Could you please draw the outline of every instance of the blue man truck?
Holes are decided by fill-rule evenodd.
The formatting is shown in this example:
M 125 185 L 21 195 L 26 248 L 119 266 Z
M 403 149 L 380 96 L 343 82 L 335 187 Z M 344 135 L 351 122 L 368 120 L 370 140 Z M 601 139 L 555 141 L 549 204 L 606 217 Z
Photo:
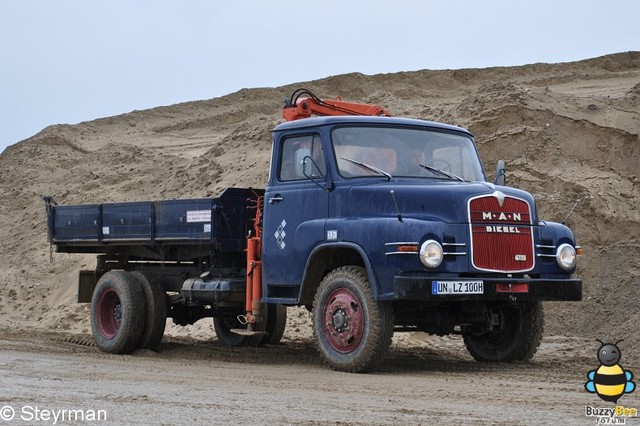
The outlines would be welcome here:
M 298 90 L 285 104 L 283 116 L 287 121 L 274 128 L 271 167 L 266 189 L 228 188 L 214 198 L 59 206 L 51 197 L 45 196 L 49 240 L 60 253 L 97 253 L 97 269 L 79 273 L 78 302 L 91 302 L 92 333 L 99 349 L 113 353 L 130 353 L 139 348 L 158 349 L 168 317 L 181 326 L 211 317 L 219 341 L 228 346 L 258 346 L 280 342 L 285 329 L 287 306 L 304 306 L 311 312 L 314 342 L 325 364 L 338 371 L 363 372 L 374 370 L 388 353 L 394 331 L 420 331 L 438 335 L 461 334 L 468 350 L 476 361 L 503 362 L 531 359 L 541 342 L 544 323 L 542 301 L 581 301 L 582 281 L 572 277 L 580 250 L 569 227 L 539 219 L 534 200 L 528 192 L 505 186 L 504 163 L 498 163 L 496 182 L 488 182 L 471 133 L 460 127 L 427 121 L 392 117 L 388 111 L 374 105 L 320 99 L 306 90 Z

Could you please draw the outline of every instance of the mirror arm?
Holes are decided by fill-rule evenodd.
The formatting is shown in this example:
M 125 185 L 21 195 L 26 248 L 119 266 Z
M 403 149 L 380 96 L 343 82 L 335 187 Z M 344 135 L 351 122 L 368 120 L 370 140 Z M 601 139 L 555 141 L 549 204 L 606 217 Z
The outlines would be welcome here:
M 328 180 L 320 170 L 316 163 L 310 156 L 306 156 L 303 160 L 304 164 L 303 165 L 303 173 L 306 178 L 311 181 L 320 188 L 325 191 L 329 192 L 333 189 L 333 185 L 332 181 Z M 327 180 L 327 185 L 328 186 L 324 187 L 314 179 L 314 177 L 307 175 L 306 163 L 309 159 L 313 165 L 320 174 L 320 178 L 323 180 Z
M 502 185 L 502 186 L 506 185 L 506 171 L 505 164 L 504 160 L 499 160 L 497 164 L 496 171 L 496 175 L 494 183 L 497 185 Z

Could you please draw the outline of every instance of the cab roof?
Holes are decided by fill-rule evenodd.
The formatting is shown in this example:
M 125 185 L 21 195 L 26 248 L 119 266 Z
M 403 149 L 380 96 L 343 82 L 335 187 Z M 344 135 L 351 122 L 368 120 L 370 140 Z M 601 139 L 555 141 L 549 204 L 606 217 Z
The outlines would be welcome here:
M 282 123 L 275 127 L 274 132 L 278 132 L 295 129 L 303 129 L 309 127 L 317 127 L 327 125 L 347 124 L 366 125 L 394 125 L 433 128 L 453 131 L 465 133 L 471 135 L 467 129 L 452 125 L 436 122 L 424 120 L 407 118 L 376 116 L 325 116 L 321 117 L 311 117 Z

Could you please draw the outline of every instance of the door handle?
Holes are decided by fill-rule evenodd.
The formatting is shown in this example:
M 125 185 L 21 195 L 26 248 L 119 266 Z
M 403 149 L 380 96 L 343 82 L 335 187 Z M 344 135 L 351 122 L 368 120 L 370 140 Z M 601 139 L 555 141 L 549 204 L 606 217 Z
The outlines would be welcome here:
M 272 204 L 277 203 L 281 201 L 283 201 L 284 198 L 281 195 L 277 194 L 274 196 L 269 198 L 269 204 Z

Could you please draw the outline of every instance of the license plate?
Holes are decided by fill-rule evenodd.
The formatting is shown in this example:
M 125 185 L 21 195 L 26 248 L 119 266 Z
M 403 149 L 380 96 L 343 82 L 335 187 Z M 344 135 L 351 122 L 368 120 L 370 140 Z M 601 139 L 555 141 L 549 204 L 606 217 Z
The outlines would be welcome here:
M 483 294 L 484 290 L 484 285 L 483 281 L 432 281 L 432 295 L 449 294 Z

